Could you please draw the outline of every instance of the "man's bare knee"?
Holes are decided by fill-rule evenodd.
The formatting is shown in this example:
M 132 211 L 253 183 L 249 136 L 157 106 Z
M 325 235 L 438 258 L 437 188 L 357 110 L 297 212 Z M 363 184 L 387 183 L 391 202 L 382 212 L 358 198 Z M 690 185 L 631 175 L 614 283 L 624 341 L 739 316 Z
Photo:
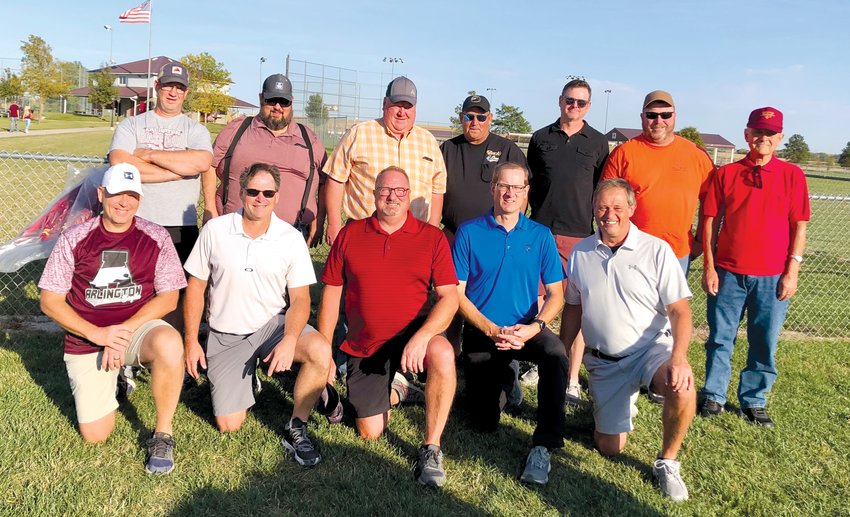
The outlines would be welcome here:
M 623 434 L 617 435 L 609 435 L 596 432 L 594 438 L 596 447 L 600 454 L 606 457 L 613 457 L 619 455 L 625 448 L 627 441 L 627 435 Z
M 238 431 L 246 418 L 246 413 L 241 412 L 232 414 L 216 417 L 216 425 L 220 433 L 230 433 Z
M 360 419 L 355 419 L 355 424 L 359 435 L 363 440 L 374 441 L 381 437 L 386 427 L 388 416 L 387 414 Z
M 113 410 L 113 412 L 93 422 L 83 423 L 79 423 L 79 432 L 84 441 L 88 443 L 99 443 L 105 441 L 110 436 L 115 424 L 115 415 Z
M 184 362 L 182 339 L 180 335 L 173 327 L 162 325 L 150 330 L 146 336 L 140 352 L 140 359 L 145 363 L 153 363 L 164 365 L 181 366 Z
M 456 359 L 453 347 L 449 341 L 441 336 L 437 336 L 429 342 L 428 349 L 426 354 L 428 369 L 432 371 L 451 373 L 454 369 Z

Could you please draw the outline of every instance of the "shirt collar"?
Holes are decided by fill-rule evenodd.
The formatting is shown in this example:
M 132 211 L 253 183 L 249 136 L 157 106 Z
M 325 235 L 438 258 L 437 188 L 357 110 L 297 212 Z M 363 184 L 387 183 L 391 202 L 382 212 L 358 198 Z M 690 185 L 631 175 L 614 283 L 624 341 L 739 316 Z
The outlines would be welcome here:
M 406 219 L 400 229 L 393 233 L 403 232 L 404 233 L 415 234 L 420 230 L 422 223 L 416 219 L 410 211 L 408 211 Z M 392 235 L 385 231 L 381 226 L 377 216 L 377 212 L 373 212 L 367 221 L 366 228 L 369 231 L 386 235 Z
M 494 213 L 494 209 L 491 208 L 488 213 L 486 219 L 487 225 L 492 229 L 500 229 L 505 230 L 505 228 L 496 221 Z M 517 223 L 511 231 L 518 230 L 523 230 L 527 227 L 528 223 L 528 219 L 523 213 L 519 213 L 519 218 Z
M 282 238 L 285 223 L 276 216 L 276 214 L 272 213 L 269 227 L 264 234 L 260 235 L 257 239 L 276 241 Z M 239 208 L 233 215 L 231 222 L 231 234 L 244 236 L 250 238 L 245 232 L 242 225 L 243 208 Z
M 642 232 L 638 229 L 634 223 L 630 223 L 629 233 L 627 234 L 626 238 L 619 247 L 632 250 L 636 249 L 639 243 Z M 603 243 L 601 239 L 601 233 L 598 229 L 595 234 L 596 238 L 596 246 L 597 250 L 601 246 L 610 249 L 608 245 Z
M 779 160 L 778 160 L 775 155 L 772 155 L 769 161 L 765 165 L 760 166 L 762 170 L 769 172 L 780 172 L 779 164 L 780 166 Z M 756 167 L 756 165 L 749 157 L 748 155 L 739 162 L 748 169 L 752 169 Z

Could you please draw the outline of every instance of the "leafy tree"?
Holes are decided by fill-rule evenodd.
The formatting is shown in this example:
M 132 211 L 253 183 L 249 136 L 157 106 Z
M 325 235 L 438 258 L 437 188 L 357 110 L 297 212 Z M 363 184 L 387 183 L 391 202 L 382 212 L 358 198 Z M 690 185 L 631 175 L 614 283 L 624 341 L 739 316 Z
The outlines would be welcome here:
M 305 112 L 309 121 L 310 121 L 314 128 L 321 126 L 329 117 L 329 112 L 328 108 L 324 103 L 323 98 L 321 94 L 316 93 L 309 96 L 308 101 L 305 107 Z
M 68 61 L 59 61 L 60 71 L 60 76 L 63 83 L 68 85 L 69 88 L 76 88 L 86 85 L 87 73 L 81 62 L 77 61 L 70 62 Z
M 810 150 L 802 135 L 798 134 L 794 134 L 789 139 L 785 145 L 785 149 L 783 149 L 783 155 L 785 159 L 794 163 L 800 163 L 809 159 L 810 154 Z
M 232 82 L 231 75 L 222 62 L 218 62 L 213 56 L 206 52 L 198 54 L 188 54 L 179 60 L 186 68 L 189 74 L 189 93 L 184 104 L 184 110 L 192 112 L 198 112 L 203 114 L 205 124 L 208 115 L 212 113 L 225 112 L 232 104 L 232 98 L 227 92 L 229 86 Z
M 4 79 L 0 83 L 0 97 L 5 98 L 15 98 L 23 95 L 24 91 L 23 85 L 20 78 L 15 74 L 11 73 L 10 69 L 6 69 Z
M 686 127 L 678 132 L 678 135 L 692 142 L 701 148 L 705 149 L 705 144 L 701 135 L 698 130 L 694 127 Z
M 111 105 L 118 92 L 117 88 L 114 84 L 114 79 L 111 73 L 109 65 L 104 63 L 101 69 L 94 73 L 89 75 L 89 99 L 92 104 L 101 108 Z
M 494 120 L 492 126 L 492 130 L 497 133 L 532 133 L 532 127 L 525 117 L 522 111 L 517 107 L 503 104 L 494 112 Z
M 844 167 L 850 167 L 850 143 L 849 141 L 842 151 L 838 159 L 838 164 Z
M 460 116 L 462 109 L 462 103 L 457 105 L 454 109 L 455 115 L 449 118 L 453 134 L 459 134 L 463 132 L 462 125 L 460 120 Z M 468 96 L 476 95 L 476 90 L 471 90 L 467 92 Z
M 54 60 L 51 47 L 40 36 L 30 35 L 27 41 L 22 44 L 20 48 L 23 53 L 21 75 L 21 79 L 25 90 L 38 98 L 39 112 L 43 114 L 45 99 L 67 95 L 69 89 L 68 84 L 64 82 L 60 69 L 59 63 Z

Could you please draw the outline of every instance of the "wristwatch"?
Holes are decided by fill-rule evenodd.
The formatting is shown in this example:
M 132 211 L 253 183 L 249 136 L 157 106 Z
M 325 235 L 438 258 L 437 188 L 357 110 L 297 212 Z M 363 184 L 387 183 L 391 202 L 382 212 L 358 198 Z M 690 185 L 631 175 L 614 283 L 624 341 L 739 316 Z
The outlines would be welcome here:
M 537 318 L 532 321 L 532 323 L 538 324 L 541 332 L 546 328 L 546 323 L 541 319 Z
M 802 265 L 803 259 L 804 261 L 803 256 L 799 255 L 790 255 L 790 258 L 796 261 Z

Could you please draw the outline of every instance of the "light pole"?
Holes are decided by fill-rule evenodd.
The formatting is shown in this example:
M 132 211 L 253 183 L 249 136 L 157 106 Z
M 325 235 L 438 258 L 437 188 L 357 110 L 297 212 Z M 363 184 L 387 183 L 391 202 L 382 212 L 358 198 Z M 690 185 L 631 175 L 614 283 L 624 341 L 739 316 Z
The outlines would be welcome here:
M 613 91 L 609 89 L 607 89 L 603 91 L 606 93 L 606 102 L 605 123 L 605 128 L 604 133 L 607 133 L 608 115 L 609 103 L 610 99 L 610 95 Z
M 489 100 L 491 104 L 491 108 L 495 106 L 495 98 L 493 93 L 491 92 L 494 92 L 498 89 L 494 88 L 486 88 L 486 92 L 487 91 L 490 98 Z
M 396 57 L 384 57 L 383 62 L 392 64 L 391 65 L 391 80 L 395 78 L 394 69 L 395 64 L 398 63 L 404 64 L 404 60 L 402 58 Z
M 259 59 L 260 65 L 259 63 L 260 71 L 260 83 L 262 83 L 264 79 L 263 74 L 263 65 L 266 61 L 266 57 L 260 57 Z
M 111 66 L 114 65 L 113 54 L 113 30 L 111 26 L 109 25 L 103 25 L 103 27 L 108 33 L 109 31 L 110 41 L 109 62 L 107 63 Z

